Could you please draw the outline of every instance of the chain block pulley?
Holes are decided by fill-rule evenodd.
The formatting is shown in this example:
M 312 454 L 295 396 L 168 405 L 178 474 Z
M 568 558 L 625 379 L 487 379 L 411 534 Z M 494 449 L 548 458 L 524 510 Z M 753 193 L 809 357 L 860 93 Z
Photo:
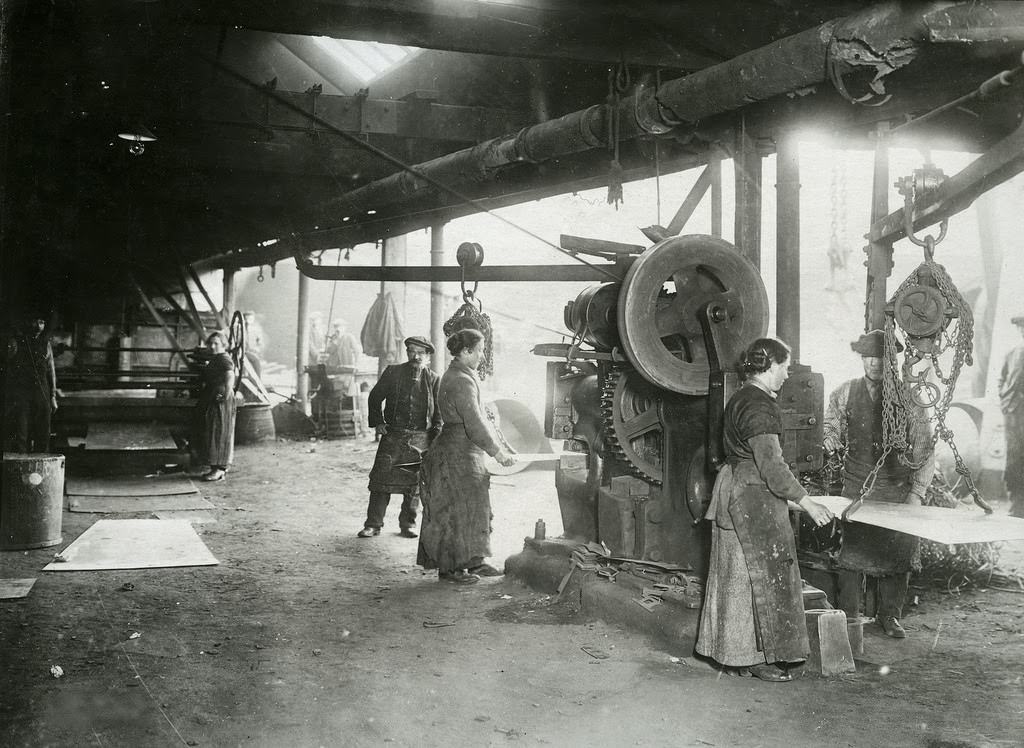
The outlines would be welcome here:
M 456 249 L 456 259 L 461 269 L 461 286 L 463 305 L 443 324 L 443 331 L 446 337 L 460 330 L 468 328 L 475 329 L 484 335 L 485 353 L 484 358 L 477 371 L 478 377 L 483 379 L 493 372 L 493 331 L 489 315 L 482 312 L 483 305 L 476 293 L 480 282 L 475 280 L 472 289 L 467 289 L 467 268 L 478 267 L 483 264 L 484 254 L 481 244 L 473 242 L 464 242 Z
M 927 163 L 923 168 L 897 181 L 896 186 L 905 199 L 905 231 L 910 241 L 924 248 L 924 261 L 899 286 L 887 305 L 884 329 L 884 363 L 882 387 L 882 454 L 861 488 L 861 499 L 872 490 L 880 468 L 892 452 L 896 452 L 901 463 L 913 468 L 921 467 L 930 458 L 940 437 L 948 446 L 955 458 L 956 472 L 962 476 L 976 504 L 990 514 L 993 510 L 982 498 L 955 444 L 953 432 L 945 423 L 962 367 L 973 363 L 973 312 L 943 266 L 934 261 L 934 247 L 945 238 L 948 226 L 944 219 L 938 237 L 928 236 L 921 240 L 913 235 L 913 202 L 924 193 L 935 191 L 945 178 L 937 167 Z M 925 454 L 913 454 L 910 432 L 930 418 L 925 411 L 932 408 L 934 425 Z M 899 361 L 898 327 L 903 337 L 903 363 Z M 943 366 L 943 354 L 952 353 L 948 369 Z M 915 372 L 914 368 L 923 362 L 925 366 Z M 929 380 L 930 374 L 941 386 Z

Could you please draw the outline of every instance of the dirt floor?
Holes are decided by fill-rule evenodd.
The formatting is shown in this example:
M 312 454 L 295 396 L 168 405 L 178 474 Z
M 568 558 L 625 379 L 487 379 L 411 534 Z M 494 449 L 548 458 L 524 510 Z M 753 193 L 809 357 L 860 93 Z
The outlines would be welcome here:
M 397 506 L 392 506 L 384 533 L 376 539 L 356 539 L 364 514 L 366 477 L 375 446 L 369 439 L 324 442 L 278 442 L 240 448 L 227 481 L 202 487 L 216 509 L 195 527 L 221 565 L 135 571 L 41 572 L 43 565 L 102 515 L 63 513 L 64 543 L 44 550 L 0 553 L 0 577 L 38 577 L 28 599 L 0 602 L 0 746 L 499 746 L 510 745 L 593 746 L 1024 746 L 1024 595 L 1021 590 L 919 588 L 904 621 L 910 637 L 902 643 L 880 636 L 868 625 L 857 673 L 829 679 L 806 677 L 784 685 L 722 675 L 692 658 L 692 652 L 655 642 L 610 623 L 585 620 L 565 602 L 501 578 L 459 588 L 414 565 L 416 542 L 397 536 Z M 494 563 L 518 551 L 539 516 L 546 520 L 550 537 L 561 532 L 551 472 L 533 469 L 494 479 Z

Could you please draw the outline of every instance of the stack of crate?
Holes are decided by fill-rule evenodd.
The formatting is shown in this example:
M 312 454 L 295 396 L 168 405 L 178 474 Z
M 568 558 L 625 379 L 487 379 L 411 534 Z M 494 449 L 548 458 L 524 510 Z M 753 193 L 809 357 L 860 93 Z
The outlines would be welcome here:
M 358 400 L 350 396 L 339 396 L 330 399 L 325 409 L 323 421 L 320 425 L 326 438 L 353 438 L 365 434 L 361 413 L 358 409 Z

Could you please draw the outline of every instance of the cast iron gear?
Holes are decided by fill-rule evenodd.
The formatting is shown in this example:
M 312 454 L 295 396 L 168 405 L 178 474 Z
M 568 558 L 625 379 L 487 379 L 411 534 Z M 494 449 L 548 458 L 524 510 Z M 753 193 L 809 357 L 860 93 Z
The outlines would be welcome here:
M 605 380 L 602 392 L 602 413 L 605 423 L 605 440 L 612 453 L 629 464 L 631 470 L 636 476 L 660 485 L 663 480 L 663 458 L 665 426 L 663 421 L 662 392 L 632 369 L 618 370 L 611 370 Z

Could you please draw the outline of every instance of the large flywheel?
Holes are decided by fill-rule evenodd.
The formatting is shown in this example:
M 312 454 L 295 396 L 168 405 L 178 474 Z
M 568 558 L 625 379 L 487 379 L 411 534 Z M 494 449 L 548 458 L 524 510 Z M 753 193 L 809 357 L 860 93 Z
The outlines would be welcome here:
M 605 381 L 602 396 L 602 408 L 606 426 L 606 440 L 612 452 L 629 463 L 634 474 L 660 484 L 663 480 L 664 425 L 662 403 L 664 394 L 632 370 L 612 370 Z
M 633 262 L 622 284 L 617 308 L 618 330 L 627 358 L 646 380 L 670 391 L 690 395 L 706 395 L 708 391 L 709 363 L 700 317 L 701 310 L 709 304 L 716 309 L 720 321 L 716 323 L 723 366 L 732 367 L 746 345 L 766 334 L 768 322 L 768 297 L 757 268 L 727 241 L 707 235 L 687 235 L 663 240 L 646 251 Z

